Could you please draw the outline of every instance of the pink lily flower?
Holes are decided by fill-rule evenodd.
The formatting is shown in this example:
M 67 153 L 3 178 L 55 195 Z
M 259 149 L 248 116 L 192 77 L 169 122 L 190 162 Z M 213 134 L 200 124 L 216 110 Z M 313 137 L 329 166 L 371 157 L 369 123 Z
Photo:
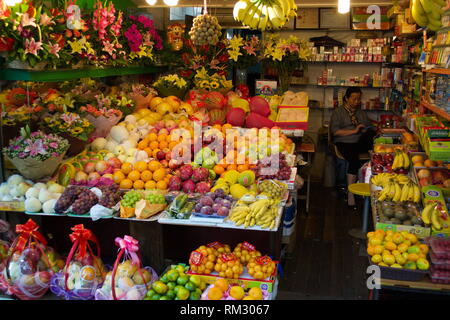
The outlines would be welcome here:
M 49 43 L 49 52 L 59 58 L 59 52 L 61 49 L 61 47 L 56 43 L 53 45 Z
M 37 27 L 36 23 L 35 22 L 35 18 L 30 18 L 29 14 L 28 13 L 24 13 L 22 16 L 20 25 L 22 28 L 28 26 Z
M 25 54 L 29 53 L 34 55 L 37 56 L 38 51 L 41 50 L 42 50 L 42 42 L 36 42 L 34 38 L 32 38 L 31 41 L 28 39 L 26 39 L 25 44 Z
M 40 20 L 40 24 L 43 26 L 48 26 L 52 24 L 55 25 L 55 22 L 53 21 L 51 17 L 50 17 L 45 13 L 41 15 Z

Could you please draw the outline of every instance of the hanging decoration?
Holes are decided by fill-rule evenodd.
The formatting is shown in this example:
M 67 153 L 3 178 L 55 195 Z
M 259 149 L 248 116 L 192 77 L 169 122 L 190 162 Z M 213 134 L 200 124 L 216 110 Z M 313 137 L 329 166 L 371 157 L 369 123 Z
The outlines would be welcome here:
M 218 22 L 217 17 L 209 15 L 207 8 L 206 0 L 204 0 L 204 11 L 202 15 L 196 17 L 193 21 L 193 25 L 190 31 L 189 30 L 189 35 L 194 45 L 215 45 L 218 43 L 222 33 L 221 30 L 222 28 Z

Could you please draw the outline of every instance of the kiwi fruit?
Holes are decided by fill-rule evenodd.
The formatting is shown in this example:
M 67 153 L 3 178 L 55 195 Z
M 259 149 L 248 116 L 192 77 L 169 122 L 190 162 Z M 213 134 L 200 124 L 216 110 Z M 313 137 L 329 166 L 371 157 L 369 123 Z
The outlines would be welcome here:
M 402 211 L 399 211 L 395 213 L 395 218 L 401 221 L 406 220 L 408 217 L 406 213 Z
M 390 209 L 384 211 L 384 215 L 389 218 L 395 217 L 394 216 L 394 211 Z
M 401 224 L 401 221 L 397 218 L 392 218 L 390 221 L 391 224 Z

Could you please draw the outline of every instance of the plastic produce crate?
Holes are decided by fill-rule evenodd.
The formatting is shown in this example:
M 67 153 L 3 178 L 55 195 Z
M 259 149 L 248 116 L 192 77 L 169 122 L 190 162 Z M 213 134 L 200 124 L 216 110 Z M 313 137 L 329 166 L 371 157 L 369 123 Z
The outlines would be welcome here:
M 448 238 L 431 237 L 426 239 L 426 243 L 428 243 L 432 250 L 436 258 L 441 259 L 450 259 L 450 239 Z
M 450 271 L 441 271 L 434 268 L 429 271 L 431 271 L 430 274 L 431 281 L 434 283 L 445 284 L 450 284 Z
M 414 282 L 416 281 L 420 281 L 428 274 L 428 270 L 415 270 L 403 269 L 387 267 L 379 266 L 379 267 L 381 271 L 381 278 L 385 279 L 389 279 L 403 281 L 410 281 Z M 375 265 L 372 262 L 371 265 Z
M 441 270 L 446 270 L 450 271 L 450 259 L 439 259 L 433 251 L 431 249 L 430 254 L 429 252 L 431 262 L 436 269 Z

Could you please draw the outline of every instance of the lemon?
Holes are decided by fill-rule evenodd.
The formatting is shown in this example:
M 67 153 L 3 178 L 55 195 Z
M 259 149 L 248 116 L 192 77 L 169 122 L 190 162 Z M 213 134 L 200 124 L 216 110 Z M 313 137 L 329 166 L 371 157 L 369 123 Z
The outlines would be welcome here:
M 242 300 L 245 294 L 244 289 L 242 287 L 238 286 L 233 286 L 230 290 L 230 296 L 237 300 Z

